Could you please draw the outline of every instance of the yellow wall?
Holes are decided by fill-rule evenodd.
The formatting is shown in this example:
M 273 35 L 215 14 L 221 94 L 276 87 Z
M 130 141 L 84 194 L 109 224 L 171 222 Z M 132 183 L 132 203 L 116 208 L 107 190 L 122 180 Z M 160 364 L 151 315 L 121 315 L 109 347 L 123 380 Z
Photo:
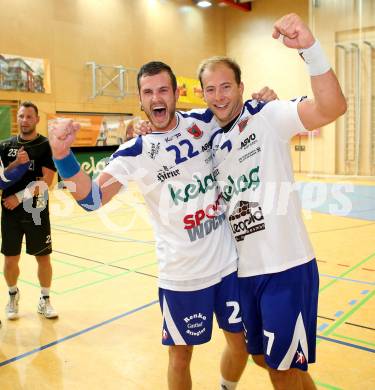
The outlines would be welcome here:
M 308 1 L 280 0 L 255 0 L 252 4 L 252 11 L 247 13 L 232 9 L 227 9 L 226 22 L 226 44 L 227 54 L 237 60 L 241 66 L 243 73 L 243 80 L 245 84 L 245 95 L 250 96 L 251 92 L 260 88 L 266 83 L 277 91 L 280 97 L 285 98 L 305 93 L 308 80 L 303 64 L 295 50 L 287 49 L 278 41 L 274 40 L 271 36 L 274 22 L 287 13 L 294 12 L 300 15 L 308 23 Z
M 237 60 L 242 68 L 245 87 L 245 98 L 249 98 L 252 92 L 256 91 L 266 85 L 275 90 L 281 99 L 286 99 L 308 94 L 309 79 L 305 70 L 304 65 L 295 51 L 285 48 L 279 41 L 275 41 L 271 36 L 274 22 L 287 13 L 294 12 L 300 15 L 308 24 L 308 1 L 278 0 L 264 1 L 260 0 L 252 2 L 252 11 L 248 13 L 240 13 L 233 9 L 227 10 L 226 20 L 227 24 L 226 44 L 227 54 Z M 292 141 L 291 152 L 295 171 L 300 169 L 300 154 L 294 151 L 294 141 Z M 302 170 L 306 170 L 307 162 L 306 157 L 309 151 L 305 151 L 301 156 Z
M 226 39 L 227 53 L 238 60 L 243 70 L 243 80 L 245 84 L 245 96 L 249 97 L 253 91 L 267 85 L 276 91 L 280 98 L 287 99 L 302 95 L 312 96 L 310 86 L 310 79 L 306 71 L 305 66 L 295 51 L 287 48 L 272 38 L 273 23 L 287 13 L 294 12 L 301 16 L 305 22 L 309 24 L 309 1 L 278 0 L 264 1 L 253 1 L 252 12 L 240 14 L 234 10 L 227 10 L 227 32 Z M 291 150 L 294 168 L 296 171 L 309 172 L 313 169 L 316 172 L 334 173 L 335 167 L 335 160 L 334 151 L 335 137 L 334 126 L 327 126 L 314 141 L 314 144 L 309 143 L 307 136 L 301 137 L 301 144 L 305 146 L 305 152 L 297 152 L 294 147 L 298 142 L 298 136 L 291 141 Z M 332 154 L 326 152 L 327 147 L 330 151 L 333 147 Z
M 375 0 L 344 1 L 324 0 L 320 0 L 319 7 L 313 8 L 313 18 L 312 23 L 317 34 L 325 45 L 325 49 L 330 48 L 331 59 L 336 57 L 336 64 L 337 66 L 339 57 L 342 65 L 343 59 L 343 54 L 336 51 L 333 43 L 348 44 L 348 42 L 355 42 L 361 47 L 361 59 L 362 63 L 361 70 L 360 90 L 358 95 L 352 88 L 347 88 L 346 95 L 351 97 L 351 102 L 354 94 L 360 96 L 361 106 L 361 117 L 358 122 L 360 126 L 360 141 L 358 171 L 359 175 L 371 175 L 375 170 L 373 166 L 371 173 L 370 158 L 370 145 L 371 141 L 370 136 L 369 114 L 370 100 L 369 96 L 370 91 L 369 78 L 371 72 L 369 64 L 369 48 L 363 45 L 363 39 L 375 43 Z M 350 164 L 345 167 L 345 149 L 344 120 L 340 119 L 336 131 L 336 157 L 335 161 L 336 173 L 341 174 L 349 173 L 354 174 L 357 167 L 357 163 Z M 349 121 L 354 120 L 350 106 L 346 115 Z M 345 76 L 337 69 L 341 82 L 344 83 Z M 373 89 L 375 86 L 375 69 L 372 69 Z M 328 148 L 334 148 L 335 144 L 327 144 Z M 350 65 L 347 59 L 347 71 Z M 372 94 L 374 97 L 374 91 L 372 88 Z M 326 149 L 328 154 L 330 149 Z M 373 64 L 375 64 L 374 57 Z
M 221 9 L 202 10 L 191 5 L 191 1 L 127 0 L 0 0 L 0 49 L 3 53 L 16 54 L 27 57 L 48 58 L 51 65 L 51 94 L 41 94 L 0 91 L 0 99 L 33 100 L 41 110 L 40 132 L 45 133 L 46 125 L 46 114 L 59 111 L 110 112 L 128 112 L 140 115 L 138 97 L 130 97 L 120 100 L 108 97 L 98 97 L 93 100 L 89 98 L 91 91 L 90 73 L 85 64 L 89 61 L 107 65 L 122 65 L 126 67 L 139 68 L 144 62 L 159 59 L 171 65 L 177 75 L 195 78 L 197 65 L 203 58 L 218 54 L 225 54 L 223 20 L 224 15 Z
M 49 59 L 51 68 L 51 94 L 37 94 L 0 91 L 0 100 L 33 100 L 40 107 L 41 117 L 40 132 L 45 133 L 47 113 L 59 111 L 108 112 L 127 112 L 140 115 L 138 99 L 134 96 L 119 100 L 108 97 L 89 98 L 91 91 L 91 81 L 89 69 L 84 65 L 89 61 L 107 65 L 120 65 L 137 69 L 146 61 L 159 59 L 171 65 L 177 75 L 196 78 L 196 67 L 201 60 L 212 55 L 228 55 L 234 57 L 242 67 L 245 86 L 245 98 L 266 84 L 275 89 L 280 97 L 285 99 L 307 94 L 311 96 L 309 79 L 303 63 L 293 50 L 287 49 L 271 37 L 273 22 L 288 12 L 297 12 L 306 22 L 310 22 L 334 66 L 336 53 L 334 47 L 337 33 L 358 27 L 359 23 L 366 27 L 374 26 L 375 0 L 352 1 L 320 0 L 318 9 L 310 6 L 311 0 L 253 0 L 251 12 L 243 12 L 229 7 L 223 8 L 200 9 L 192 5 L 190 0 L 0 0 L 0 52 Z M 341 172 L 343 145 L 341 123 L 327 126 L 315 140 L 313 145 L 307 142 L 307 136 L 301 139 L 307 150 L 301 154 L 293 149 L 297 141 L 292 139 L 292 156 L 296 170 L 329 173 Z M 363 4 L 363 10 L 353 10 L 353 4 Z M 363 141 L 369 140 L 365 133 Z
M 309 24 L 315 35 L 319 39 L 329 58 L 332 66 L 335 70 L 337 52 L 334 46 L 341 36 L 345 35 L 351 39 L 368 40 L 375 41 L 375 0 L 347 0 L 343 1 L 331 0 L 314 1 L 310 0 L 254 0 L 251 13 L 242 13 L 232 9 L 226 10 L 226 53 L 237 60 L 242 67 L 245 86 L 245 96 L 249 97 L 251 93 L 266 84 L 275 89 L 280 97 L 285 99 L 301 95 L 312 96 L 309 79 L 303 63 L 294 51 L 283 47 L 279 42 L 272 39 L 271 35 L 273 22 L 286 13 L 294 12 L 300 15 Z M 296 152 L 293 147 L 300 142 L 297 137 L 291 141 L 291 148 L 294 168 L 303 172 L 333 174 L 344 173 L 344 157 L 345 143 L 343 135 L 343 118 L 334 123 L 326 126 L 312 142 L 305 136 L 301 138 L 301 145 L 305 146 L 305 152 Z M 372 174 L 369 159 L 370 142 L 369 123 L 369 99 L 365 97 L 370 93 L 368 84 L 370 68 L 365 64 L 362 70 L 361 87 L 361 136 L 359 174 L 364 175 Z M 362 61 L 366 63 L 365 53 L 362 51 Z M 373 79 L 375 73 L 373 68 Z

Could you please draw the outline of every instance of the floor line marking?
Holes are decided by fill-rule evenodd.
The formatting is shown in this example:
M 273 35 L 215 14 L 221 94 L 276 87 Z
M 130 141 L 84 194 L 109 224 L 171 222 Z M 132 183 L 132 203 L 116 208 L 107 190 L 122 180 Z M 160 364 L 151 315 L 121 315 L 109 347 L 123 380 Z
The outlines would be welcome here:
M 359 339 L 346 336 L 336 333 L 334 333 L 331 335 L 340 338 L 347 339 L 353 341 L 357 343 L 368 344 L 366 345 L 374 346 L 375 348 L 375 343 L 370 342 Z
M 343 323 L 353 314 L 375 295 L 375 291 L 374 291 L 368 295 L 360 302 L 349 311 L 343 316 L 333 324 L 329 327 L 329 328 L 324 334 L 324 336 L 327 336 Z
M 355 279 L 340 277 L 341 276 L 336 276 L 327 274 L 323 274 L 319 273 L 319 276 L 322 277 L 327 277 L 333 279 L 345 281 L 357 283 L 372 285 L 375 285 L 375 282 L 369 282 Z M 321 289 L 322 290 L 324 287 Z
M 332 342 L 343 345 L 358 349 L 366 351 L 371 353 L 375 353 L 375 349 L 362 346 L 350 343 L 344 341 L 338 340 L 323 336 L 319 335 L 318 334 L 317 338 L 323 340 Z
M 372 254 L 349 269 L 341 274 L 338 278 L 337 280 L 334 280 L 329 283 L 325 286 L 320 289 L 319 288 L 319 293 L 321 293 L 329 287 L 336 283 L 339 279 L 339 278 L 343 278 L 346 275 L 358 268 L 363 264 L 370 260 L 371 258 L 375 256 L 375 253 L 372 253 Z
M 314 380 L 314 383 L 318 385 L 319 386 L 332 390 L 343 390 L 343 389 L 332 385 L 326 384 L 316 380 Z
M 91 282 L 75 287 L 73 287 L 67 290 L 59 291 L 60 292 L 55 291 L 55 294 L 60 295 L 61 295 L 92 286 L 96 284 L 103 283 L 107 281 L 121 277 L 127 275 L 135 274 L 150 277 L 151 277 L 155 279 L 159 278 L 155 275 L 143 272 L 140 272 L 141 269 L 156 265 L 155 263 L 151 263 L 134 269 L 129 269 L 117 274 Z
M 93 231 L 77 228 L 71 227 L 64 225 L 52 225 L 52 229 L 54 229 L 57 231 L 61 231 L 66 233 L 82 235 L 82 236 L 99 238 L 100 239 L 113 242 L 134 242 L 149 245 L 155 245 L 155 240 L 141 240 L 119 236 Z
M 0 367 L 22 359 L 26 357 L 54 346 L 63 342 L 79 336 L 85 333 L 87 333 L 96 329 L 104 326 L 110 323 L 127 316 L 149 307 L 159 302 L 155 299 L 154 301 L 136 308 L 129 311 L 116 316 L 102 322 L 79 331 L 47 344 L 39 347 L 27 352 L 22 354 L 6 360 L 0 363 Z

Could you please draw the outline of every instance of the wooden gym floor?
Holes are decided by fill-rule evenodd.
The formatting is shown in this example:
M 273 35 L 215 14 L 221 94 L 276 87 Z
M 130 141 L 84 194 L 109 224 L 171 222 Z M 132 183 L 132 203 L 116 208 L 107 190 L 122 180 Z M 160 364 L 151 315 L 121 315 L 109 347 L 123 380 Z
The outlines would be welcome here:
M 120 195 L 98 213 L 84 213 L 63 191 L 51 192 L 51 209 L 54 279 L 50 298 L 60 314 L 59 320 L 48 320 L 41 317 L 36 311 L 39 294 L 35 259 L 23 252 L 20 264 L 21 274 L 18 286 L 21 294 L 19 320 L 7 321 L 1 313 L 2 327 L 0 331 L 0 390 L 7 390 L 62 390 L 109 389 L 144 390 L 166 389 L 167 349 L 161 345 L 161 317 L 157 299 L 157 266 L 154 249 L 154 239 L 142 198 L 131 183 L 129 191 Z M 311 366 L 310 371 L 319 389 L 375 389 L 375 306 L 374 302 L 375 266 L 375 184 L 331 183 L 313 182 L 300 178 L 301 191 L 306 224 L 317 255 L 321 278 L 317 346 L 317 363 Z M 224 345 L 223 336 L 215 326 L 212 342 L 195 348 L 192 365 L 193 389 L 218 389 L 220 353 Z M 237 389 L 271 389 L 268 375 L 250 361 Z M 2 314 L 7 301 L 7 289 L 4 281 L 0 290 L 0 305 Z

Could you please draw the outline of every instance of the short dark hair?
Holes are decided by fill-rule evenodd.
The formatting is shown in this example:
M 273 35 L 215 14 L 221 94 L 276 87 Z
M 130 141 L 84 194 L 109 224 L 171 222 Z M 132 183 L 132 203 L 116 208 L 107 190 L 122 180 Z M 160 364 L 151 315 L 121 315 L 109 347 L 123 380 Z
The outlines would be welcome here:
M 202 88 L 203 88 L 202 77 L 203 72 L 208 68 L 213 67 L 218 64 L 223 64 L 227 66 L 228 68 L 232 69 L 234 73 L 235 79 L 238 85 L 241 83 L 241 71 L 240 67 L 236 61 L 229 57 L 219 56 L 214 56 L 202 61 L 198 68 L 198 77 Z
M 171 68 L 171 67 L 164 63 L 159 61 L 152 61 L 143 65 L 140 69 L 138 73 L 137 78 L 138 91 L 140 92 L 140 80 L 143 75 L 150 76 L 156 75 L 162 72 L 166 72 L 169 74 L 172 84 L 173 90 L 176 91 L 177 89 L 177 82 L 176 77 L 173 72 Z
M 31 107 L 33 108 L 37 116 L 38 116 L 38 109 L 36 105 L 30 101 L 25 101 L 20 104 L 20 107 L 30 108 Z

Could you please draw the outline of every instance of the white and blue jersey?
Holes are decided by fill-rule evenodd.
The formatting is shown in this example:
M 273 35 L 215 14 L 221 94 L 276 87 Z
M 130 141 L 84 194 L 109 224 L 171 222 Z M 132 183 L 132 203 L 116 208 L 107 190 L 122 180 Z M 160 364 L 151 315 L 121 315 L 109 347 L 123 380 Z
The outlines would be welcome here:
M 222 191 L 222 197 L 227 205 L 226 212 L 238 250 L 239 260 L 238 272 L 240 284 L 240 303 L 248 350 L 252 354 L 263 354 L 268 366 L 280 370 L 286 370 L 292 367 L 307 370 L 307 364 L 315 361 L 316 326 L 319 277 L 313 251 L 302 219 L 300 202 L 294 186 L 289 140 L 296 133 L 305 130 L 300 120 L 297 109 L 297 101 L 273 101 L 266 104 L 253 101 L 246 102 L 241 113 L 231 126 L 215 131 L 212 137 L 212 145 L 214 164 L 214 173 Z
M 266 103 L 254 101 L 246 101 L 240 115 L 228 131 L 218 130 L 212 136 L 212 143 L 215 176 L 222 190 L 222 195 L 228 206 L 226 210 L 239 255 L 238 275 L 244 277 L 279 272 L 306 263 L 315 257 L 302 218 L 300 201 L 294 183 L 289 141 L 294 134 L 305 130 L 298 115 L 297 108 L 298 101 L 282 101 L 277 100 Z
M 130 179 L 136 181 L 151 213 L 151 219 L 155 232 L 157 257 L 159 264 L 159 287 L 176 291 L 191 291 L 205 288 L 217 283 L 224 277 L 237 269 L 237 256 L 229 226 L 226 222 L 217 185 L 212 170 L 212 160 L 210 139 L 215 123 L 211 112 L 206 109 L 192 113 L 176 113 L 177 123 L 175 129 L 165 132 L 157 132 L 144 136 L 140 136 L 125 143 L 113 154 L 104 172 L 108 173 L 125 186 Z

